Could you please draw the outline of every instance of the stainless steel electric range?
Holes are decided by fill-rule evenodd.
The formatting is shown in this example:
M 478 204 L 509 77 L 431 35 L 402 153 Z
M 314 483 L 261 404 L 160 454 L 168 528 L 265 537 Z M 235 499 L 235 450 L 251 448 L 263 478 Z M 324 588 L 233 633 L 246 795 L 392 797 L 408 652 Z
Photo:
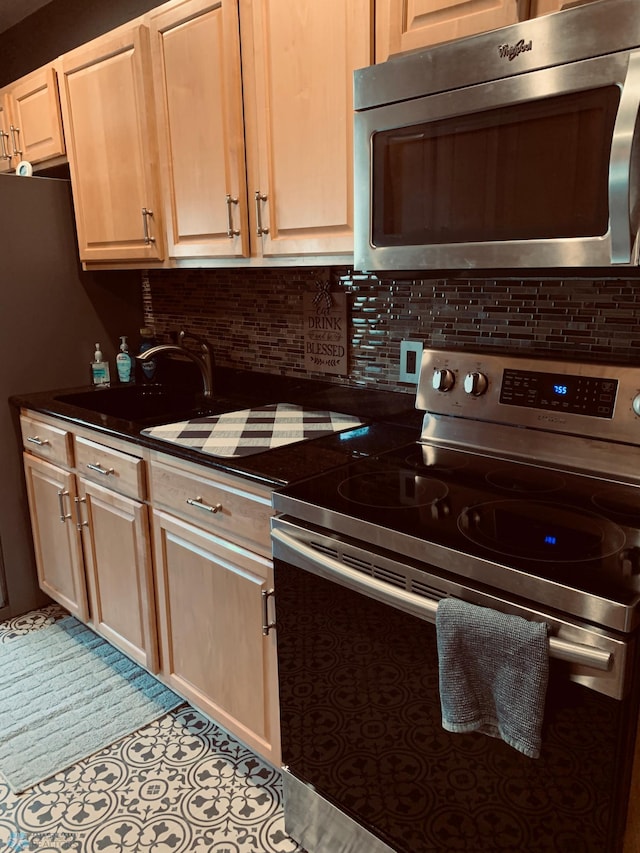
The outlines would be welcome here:
M 390 452 L 368 457 L 290 486 L 276 493 L 273 537 L 286 823 L 288 832 L 311 853 L 498 851 L 529 853 L 622 850 L 639 704 L 637 635 L 640 622 L 640 368 L 430 350 L 424 352 L 415 406 L 425 412 L 420 440 Z M 500 740 L 476 733 L 452 734 L 441 727 L 435 621 L 438 602 L 446 596 L 548 624 L 550 668 L 539 759 L 528 758 Z

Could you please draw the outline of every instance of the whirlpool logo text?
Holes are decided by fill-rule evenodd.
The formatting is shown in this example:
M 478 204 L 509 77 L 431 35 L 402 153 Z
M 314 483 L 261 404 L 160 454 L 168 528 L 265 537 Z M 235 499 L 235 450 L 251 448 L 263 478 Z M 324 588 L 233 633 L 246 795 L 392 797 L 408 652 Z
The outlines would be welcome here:
M 498 46 L 498 51 L 500 58 L 507 59 L 511 61 L 521 54 L 532 50 L 532 39 L 527 42 L 523 39 L 522 39 L 514 45 L 504 44 Z

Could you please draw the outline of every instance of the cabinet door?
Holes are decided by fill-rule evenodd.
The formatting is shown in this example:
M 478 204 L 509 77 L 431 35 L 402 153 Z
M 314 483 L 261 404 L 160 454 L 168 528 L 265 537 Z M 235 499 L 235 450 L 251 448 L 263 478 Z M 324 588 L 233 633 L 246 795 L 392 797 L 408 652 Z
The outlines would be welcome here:
M 153 513 L 155 567 L 161 654 L 161 671 L 167 683 L 256 751 L 276 764 L 280 759 L 275 636 L 262 636 L 263 596 L 272 580 L 272 562 L 155 509 Z
M 376 0 L 376 21 L 375 26 L 376 52 L 376 62 L 385 61 L 390 55 L 509 25 L 527 17 L 529 0 Z
M 371 63 L 371 0 L 296 0 L 240 0 L 240 12 L 249 203 L 252 239 L 256 239 L 255 254 L 269 256 L 305 254 L 348 253 L 353 251 L 353 178 L 352 174 L 353 70 Z
M 75 476 L 47 462 L 24 453 L 24 465 L 39 585 L 44 592 L 81 620 L 88 621 L 88 611 L 80 535 L 77 528 Z
M 237 0 L 190 0 L 151 18 L 151 40 L 161 159 L 169 256 L 174 257 L 241 257 L 249 254 L 239 32 Z
M 15 159 L 14 166 L 21 159 L 36 163 L 65 154 L 65 150 L 56 71 L 51 65 L 32 73 L 11 85 L 12 117 L 17 142 L 21 152 Z
M 14 167 L 13 165 L 10 130 L 11 123 L 10 106 L 10 101 L 8 92 L 0 92 L 0 172 L 10 172 Z
M 79 484 L 83 518 L 82 524 L 87 580 L 90 601 L 91 621 L 95 629 L 107 639 L 153 673 L 158 670 L 154 596 L 147 506 L 80 477 Z
M 136 25 L 121 28 L 62 57 L 61 97 L 76 216 L 80 257 L 84 261 L 162 260 L 164 239 L 158 187 L 157 160 L 148 31 L 145 27 Z

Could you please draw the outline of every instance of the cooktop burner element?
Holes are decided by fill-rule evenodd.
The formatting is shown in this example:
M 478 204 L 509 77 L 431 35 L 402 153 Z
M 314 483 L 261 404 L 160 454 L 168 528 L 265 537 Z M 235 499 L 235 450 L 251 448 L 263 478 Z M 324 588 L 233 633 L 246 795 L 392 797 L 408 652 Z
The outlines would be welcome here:
M 413 471 L 400 469 L 392 471 L 375 471 L 346 478 L 338 486 L 338 493 L 347 500 L 366 506 L 394 509 L 403 508 L 419 508 L 433 505 L 441 501 L 447 496 L 448 487 L 438 479 L 430 479 L 417 475 Z
M 494 552 L 524 560 L 537 560 L 553 562 L 581 562 L 605 559 L 619 552 L 625 546 L 626 538 L 622 529 L 607 519 L 584 510 L 578 512 L 557 504 L 512 500 L 490 502 L 464 509 L 457 520 L 460 531 L 473 542 Z
M 621 521 L 633 526 L 640 527 L 640 497 L 636 489 L 626 486 L 618 485 L 614 487 L 600 489 L 593 495 L 592 500 L 594 506 L 617 518 Z
M 488 472 L 486 476 L 488 483 L 508 492 L 530 494 L 551 492 L 562 488 L 564 484 L 564 479 L 559 473 L 537 469 L 523 469 L 515 470 L 511 468 L 500 468 Z

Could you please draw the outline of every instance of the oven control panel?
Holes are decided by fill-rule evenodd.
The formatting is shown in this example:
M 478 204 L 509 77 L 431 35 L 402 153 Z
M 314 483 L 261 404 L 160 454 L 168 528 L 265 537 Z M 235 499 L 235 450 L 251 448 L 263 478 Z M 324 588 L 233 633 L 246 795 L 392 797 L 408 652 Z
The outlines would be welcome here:
M 618 383 L 616 379 L 591 376 L 581 376 L 567 373 L 520 370 L 506 368 L 503 373 L 499 400 L 501 404 L 602 418 L 613 418 Z
M 572 362 L 506 355 L 490 355 L 470 352 L 424 349 L 415 407 L 433 414 L 453 416 L 513 426 L 531 427 L 556 432 L 640 445 L 640 367 Z

